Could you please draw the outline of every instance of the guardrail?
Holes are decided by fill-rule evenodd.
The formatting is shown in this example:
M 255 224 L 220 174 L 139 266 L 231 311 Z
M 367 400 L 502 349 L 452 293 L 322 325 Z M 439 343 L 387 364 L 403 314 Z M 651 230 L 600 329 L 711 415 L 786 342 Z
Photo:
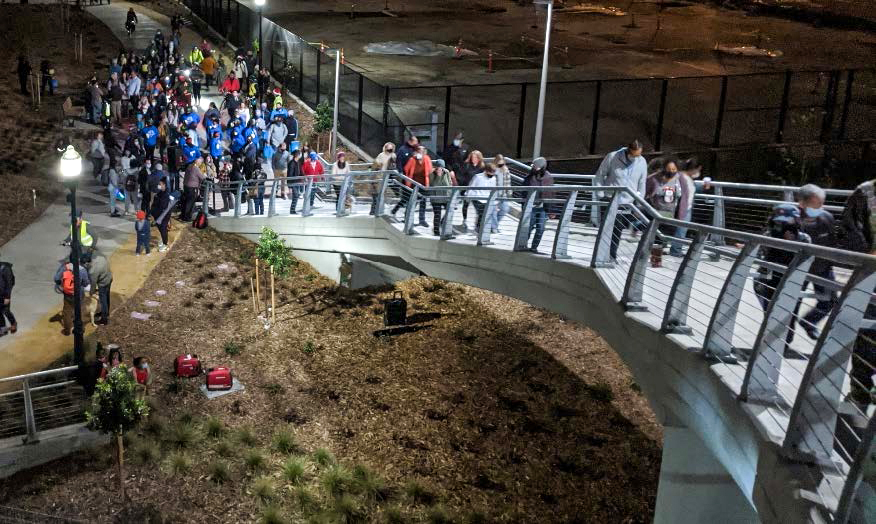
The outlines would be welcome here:
M 741 402 L 762 406 L 767 416 L 757 419 L 787 457 L 811 466 L 804 471 L 821 507 L 838 522 L 852 521 L 864 498 L 873 497 L 875 481 L 866 465 L 873 461 L 875 426 L 872 418 L 871 377 L 876 371 L 876 347 L 873 343 L 875 308 L 870 305 L 876 286 L 876 257 L 663 217 L 640 197 L 625 188 L 575 185 L 483 187 L 427 187 L 393 171 L 351 173 L 347 175 L 269 180 L 255 184 L 271 188 L 267 216 L 278 216 L 275 193 L 280 182 L 297 188 L 303 199 L 300 217 L 315 215 L 341 217 L 370 214 L 397 225 L 405 235 L 435 235 L 436 241 L 466 242 L 485 248 L 520 252 L 531 251 L 535 237 L 542 234 L 548 249 L 532 256 L 548 256 L 558 262 L 592 268 L 627 310 L 640 313 L 643 319 L 668 336 L 682 336 L 686 347 L 696 347 Z M 253 182 L 237 182 L 223 188 L 236 194 L 233 217 L 240 217 L 240 202 L 244 189 L 252 189 Z M 473 204 L 476 218 L 472 236 L 458 209 L 466 202 Z M 682 256 L 666 258 L 656 246 L 676 246 Z M 332 205 L 315 210 L 310 201 L 317 196 Z M 578 217 L 599 214 L 598 227 Z M 674 236 L 679 227 L 692 233 L 692 238 Z M 510 205 L 520 210 L 516 219 L 505 213 Z M 432 225 L 424 219 L 431 207 Z M 205 202 L 213 187 L 206 183 Z M 403 219 L 393 218 L 404 207 Z M 513 229 L 503 227 L 516 220 Z M 783 192 L 790 188 L 768 188 Z
M 39 435 L 41 431 L 84 422 L 85 395 L 75 376 L 78 368 L 74 366 L 4 378 L 0 378 L 0 434 L 0 438 L 8 438 L 22 436 L 25 443 L 35 443 L 39 441 Z

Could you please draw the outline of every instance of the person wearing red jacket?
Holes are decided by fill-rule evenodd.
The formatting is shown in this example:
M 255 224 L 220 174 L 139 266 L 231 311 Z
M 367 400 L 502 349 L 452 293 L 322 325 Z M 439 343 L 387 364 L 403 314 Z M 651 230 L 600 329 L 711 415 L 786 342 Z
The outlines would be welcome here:
M 424 146 L 419 146 L 414 155 L 409 158 L 404 167 L 404 173 L 407 178 L 404 180 L 404 184 L 410 188 L 416 183 L 424 187 L 429 187 L 429 176 L 433 169 L 431 160 Z M 426 207 L 426 196 L 423 192 L 420 197 L 419 218 L 418 226 L 422 227 L 429 227 L 425 219 Z M 392 214 L 395 215 L 400 207 L 408 205 L 412 191 L 404 191 L 399 201 L 392 210 Z M 417 205 L 415 201 L 413 205 Z
M 234 72 L 230 72 L 226 77 L 223 82 L 220 88 L 220 92 L 225 94 L 240 90 L 240 81 L 235 76 Z
M 305 159 L 301 168 L 301 172 L 303 176 L 313 177 L 313 185 L 323 181 L 324 169 L 322 165 L 319 161 L 318 156 L 316 152 L 310 152 L 307 159 Z M 310 205 L 312 208 L 316 193 L 312 189 L 310 196 Z

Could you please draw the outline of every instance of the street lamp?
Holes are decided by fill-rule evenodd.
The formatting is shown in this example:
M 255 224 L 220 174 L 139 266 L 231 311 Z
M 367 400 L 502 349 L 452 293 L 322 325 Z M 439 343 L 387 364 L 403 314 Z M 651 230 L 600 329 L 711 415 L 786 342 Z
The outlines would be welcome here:
M 76 193 L 78 182 L 82 169 L 81 155 L 76 151 L 73 145 L 67 145 L 60 159 L 60 173 L 64 184 L 69 190 L 68 198 L 71 208 L 71 258 L 74 287 L 73 298 L 74 320 L 73 330 L 74 342 L 74 362 L 78 365 L 82 365 L 84 361 L 83 348 L 83 325 L 81 315 L 81 295 L 79 273 L 80 243 L 80 230 L 77 226 Z
M 259 21 L 259 44 L 258 57 L 257 57 L 259 69 L 263 68 L 262 67 L 262 49 L 263 45 L 262 34 L 262 11 L 265 4 L 267 0 L 254 0 L 254 4 L 258 7 Z
M 331 160 L 335 161 L 338 141 L 338 117 L 339 95 L 339 86 L 340 66 L 342 50 L 340 49 L 335 49 L 336 58 L 335 69 L 333 120 L 333 124 L 331 138 Z
M 546 4 L 547 8 L 546 24 L 543 57 L 536 124 L 533 152 L 533 158 L 541 156 L 540 151 L 542 139 L 544 109 L 545 103 L 550 41 L 550 36 L 552 16 L 553 0 L 535 0 L 534 5 L 539 6 Z

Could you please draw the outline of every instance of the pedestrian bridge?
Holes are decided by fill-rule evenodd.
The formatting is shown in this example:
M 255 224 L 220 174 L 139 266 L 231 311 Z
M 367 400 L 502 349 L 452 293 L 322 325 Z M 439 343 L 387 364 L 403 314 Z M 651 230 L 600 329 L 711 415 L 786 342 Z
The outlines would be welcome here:
M 415 269 L 426 275 L 487 289 L 523 300 L 588 326 L 604 337 L 627 364 L 665 429 L 664 455 L 656 511 L 656 522 L 874 522 L 873 440 L 876 427 L 870 415 L 868 392 L 860 377 L 872 374 L 868 362 L 852 351 L 862 325 L 871 326 L 864 317 L 876 284 L 876 257 L 770 238 L 752 233 L 662 218 L 644 201 L 624 189 L 575 185 L 495 188 L 480 196 L 488 208 L 506 201 L 512 210 L 493 233 L 486 221 L 476 230 L 473 207 L 464 229 L 461 209 L 473 197 L 457 188 L 440 193 L 388 172 L 356 172 L 336 179 L 288 179 L 303 191 L 296 215 L 289 215 L 289 201 L 275 197 L 277 180 L 269 180 L 266 215 L 247 215 L 241 186 L 231 187 L 237 204 L 209 222 L 215 229 L 256 239 L 264 226 L 277 230 L 298 253 L 342 253 Z M 651 245 L 664 239 L 668 226 L 687 227 L 690 237 L 683 241 L 683 258 L 663 257 L 662 267 L 650 267 Z M 837 293 L 837 304 L 820 324 L 801 329 L 796 319 L 815 305 L 811 283 Z M 540 202 L 552 215 L 537 253 L 527 250 L 531 224 L 538 219 Z M 830 281 L 808 272 L 814 258 L 835 262 L 838 281 Z M 767 263 L 758 256 L 763 248 L 789 252 L 788 265 Z M 449 201 L 437 237 L 433 232 L 431 202 Z M 426 204 L 428 226 L 421 227 L 416 206 Z M 758 276 L 770 271 L 782 277 L 756 286 Z M 400 200 L 413 203 L 391 216 L 390 206 Z M 204 202 L 212 208 L 215 197 L 208 186 Z M 617 241 L 616 257 L 612 257 L 612 240 Z M 311 207 L 310 193 L 320 195 Z M 795 336 L 785 347 L 789 329 Z

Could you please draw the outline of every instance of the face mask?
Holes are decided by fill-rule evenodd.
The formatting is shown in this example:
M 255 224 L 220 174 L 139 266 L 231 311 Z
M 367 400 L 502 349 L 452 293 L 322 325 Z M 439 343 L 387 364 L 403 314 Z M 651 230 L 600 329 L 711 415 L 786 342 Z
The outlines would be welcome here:
M 453 140 L 453 145 L 457 147 L 459 147 L 461 145 L 462 141 L 458 139 L 454 139 L 456 140 Z
M 813 218 L 818 216 L 822 213 L 820 209 L 811 208 L 807 207 L 805 208 L 804 209 L 804 214 L 809 217 Z
M 421 160 L 423 157 L 423 155 L 419 153 L 418 152 L 415 156 L 417 160 Z

